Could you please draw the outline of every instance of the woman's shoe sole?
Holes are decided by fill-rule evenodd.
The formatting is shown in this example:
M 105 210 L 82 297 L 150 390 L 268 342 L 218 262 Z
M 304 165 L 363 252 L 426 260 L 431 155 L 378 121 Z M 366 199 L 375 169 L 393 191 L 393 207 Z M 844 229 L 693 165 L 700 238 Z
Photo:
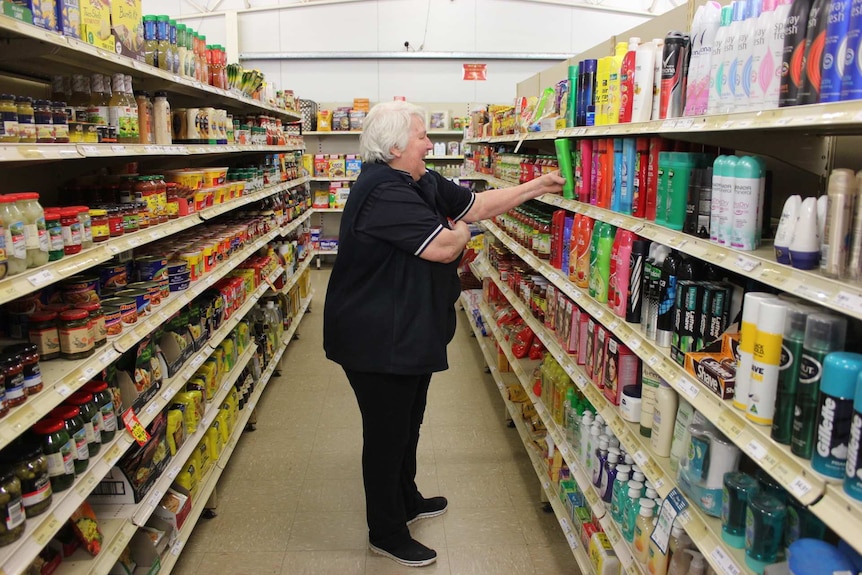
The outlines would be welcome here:
M 369 544 L 369 548 L 375 553 L 389 558 L 402 565 L 410 567 L 421 567 L 433 564 L 437 559 L 436 555 L 432 558 L 426 560 L 416 561 L 411 561 L 400 558 L 386 551 L 371 544 Z

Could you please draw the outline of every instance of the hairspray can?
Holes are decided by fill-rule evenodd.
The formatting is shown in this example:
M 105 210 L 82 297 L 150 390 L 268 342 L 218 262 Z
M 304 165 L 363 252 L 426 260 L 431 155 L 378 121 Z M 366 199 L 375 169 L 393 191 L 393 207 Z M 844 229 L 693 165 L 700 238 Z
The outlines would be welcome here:
M 791 443 L 791 449 L 794 454 L 807 459 L 812 457 L 814 449 L 818 402 L 825 358 L 831 352 L 843 350 L 845 344 L 847 321 L 844 317 L 828 314 L 811 314 L 807 321 L 800 369 L 799 382 L 794 413 Z
M 688 36 L 681 32 L 671 32 L 666 36 L 662 55 L 661 74 L 660 119 L 682 117 L 685 103 L 685 73 L 687 66 L 690 42 Z
M 821 240 L 821 251 L 820 268 L 822 273 L 828 277 L 839 278 L 843 277 L 847 268 L 848 258 L 850 247 L 850 233 L 856 197 L 856 182 L 855 173 L 848 169 L 834 169 L 830 175 L 827 190 L 827 211 L 824 234 Z
M 568 84 L 569 82 L 568 92 L 566 96 L 567 102 L 565 120 L 566 118 L 566 127 L 572 127 L 576 126 L 576 116 L 579 103 L 578 100 L 579 85 L 578 87 L 579 73 L 579 65 L 570 65 L 568 68 Z
M 774 417 L 784 329 L 788 304 L 781 300 L 776 299 L 760 302 L 749 383 L 749 399 L 746 415 L 747 419 L 761 425 L 771 425 Z
M 627 322 L 634 323 L 640 323 L 641 319 L 643 299 L 643 285 L 645 265 L 650 246 L 650 240 L 636 239 L 632 243 L 629 261 L 629 275 L 628 290 L 626 300 L 625 318 Z
M 798 93 L 798 105 L 818 103 L 820 94 L 823 51 L 825 42 L 827 19 L 827 9 L 830 4 L 830 0 L 814 0 L 809 9 L 806 30 L 805 49 L 802 64 L 801 83 Z
M 848 29 L 851 18 L 852 1 L 848 0 L 840 1 L 834 0 L 828 3 L 827 22 L 824 46 L 823 47 L 821 79 L 819 103 L 840 101 L 842 83 L 845 71 L 845 64 L 847 52 L 847 43 Z M 855 47 L 853 47 L 851 54 L 855 53 Z
M 812 466 L 814 470 L 828 477 L 843 478 L 846 469 L 853 411 L 853 403 L 858 376 L 862 371 L 862 354 L 848 352 L 834 352 L 825 357 L 823 369 L 823 376 L 821 381 L 817 417 L 816 447 L 812 457 Z
M 740 357 L 737 372 L 735 391 L 733 406 L 747 412 L 749 401 L 751 368 L 753 359 L 753 354 L 756 337 L 760 303 L 767 300 L 775 299 L 776 295 L 760 292 L 748 292 L 744 297 L 738 352 Z
M 587 120 L 591 107 L 594 111 L 596 102 L 596 83 L 597 59 L 588 59 L 584 61 L 584 72 L 581 78 L 580 86 L 582 90 L 583 98 L 583 110 L 582 117 L 583 123 L 578 125 L 591 125 Z

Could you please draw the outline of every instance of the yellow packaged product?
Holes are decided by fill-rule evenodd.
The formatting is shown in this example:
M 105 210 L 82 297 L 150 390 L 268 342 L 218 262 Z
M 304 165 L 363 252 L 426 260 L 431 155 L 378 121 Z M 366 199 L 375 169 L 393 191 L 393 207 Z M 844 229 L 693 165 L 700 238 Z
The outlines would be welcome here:
M 223 448 L 227 445 L 230 439 L 232 428 L 228 413 L 224 410 L 220 410 L 215 420 L 219 422 L 219 431 L 221 435 L 221 439 Z
M 166 437 L 168 445 L 170 449 L 171 456 L 175 456 L 178 450 L 183 444 L 187 436 L 186 431 L 186 427 L 184 419 L 184 410 L 176 409 L 169 409 L 167 413 L 167 426 Z
M 219 354 L 215 353 L 205 361 L 204 365 L 211 365 L 213 370 L 213 375 L 214 379 L 211 385 L 211 389 L 215 393 L 219 387 L 220 387 L 223 375 L 222 370 L 222 363 Z
M 197 390 L 191 390 L 187 389 L 180 392 L 175 395 L 175 399 L 189 397 L 194 403 L 194 408 L 199 419 L 202 419 L 205 413 L 206 408 L 205 403 L 205 399 L 203 393 Z
M 107 1 L 89 2 L 80 2 L 81 36 L 83 40 L 90 44 L 112 52 L 115 52 L 115 39 L 112 33 L 111 20 L 111 2 Z
M 190 494 L 193 502 L 195 500 L 199 486 L 200 478 L 201 474 L 200 469 L 191 459 L 186 462 L 182 471 L 177 476 L 175 480 L 176 484 L 186 489 Z
M 231 387 L 221 407 L 223 409 L 227 410 L 230 417 L 231 424 L 234 426 L 238 418 L 238 394 L 235 387 Z
M 236 355 L 236 348 L 232 340 L 229 336 L 218 346 L 222 349 L 225 366 L 225 370 L 228 371 L 232 370 L 236 363 L 237 358 Z
M 208 395 L 208 391 L 206 386 L 206 382 L 203 377 L 198 376 L 194 376 L 186 383 L 185 388 L 188 391 L 197 391 L 201 392 L 204 401 L 207 402 L 211 401 L 212 398 Z
M 236 329 L 237 337 L 237 345 L 239 352 L 239 354 L 244 353 L 250 343 L 250 329 L 249 324 L 243 321 L 239 323 Z
M 214 461 L 211 457 L 209 453 L 208 447 L 205 438 L 200 441 L 195 450 L 199 457 L 201 468 L 201 472 L 204 473 L 207 471 Z
M 188 434 L 194 434 L 200 419 L 195 404 L 195 400 L 189 396 L 179 392 L 174 398 L 174 403 L 171 407 L 171 409 L 177 409 L 183 411 L 183 416 Z
M 218 389 L 218 385 L 216 380 L 217 368 L 215 362 L 206 361 L 197 371 L 196 375 L 203 377 L 207 391 L 207 397 L 215 397 Z
M 218 428 L 220 424 L 217 418 L 216 419 L 207 431 L 205 435 L 205 440 L 211 461 L 216 461 L 220 456 L 223 447 L 219 430 Z

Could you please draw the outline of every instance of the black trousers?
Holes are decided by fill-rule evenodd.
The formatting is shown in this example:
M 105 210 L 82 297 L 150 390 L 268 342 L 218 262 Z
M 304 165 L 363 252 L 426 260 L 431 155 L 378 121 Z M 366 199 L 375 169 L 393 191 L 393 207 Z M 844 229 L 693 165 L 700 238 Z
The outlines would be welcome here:
M 420 426 L 423 420 L 431 374 L 415 375 L 402 375 L 358 372 L 344 369 L 356 396 L 362 417 L 364 441 L 362 459 L 363 476 L 366 499 L 366 512 L 370 542 L 378 546 L 396 547 L 411 540 L 406 523 L 407 518 L 416 515 L 422 498 L 415 483 L 417 465 L 416 458 Z

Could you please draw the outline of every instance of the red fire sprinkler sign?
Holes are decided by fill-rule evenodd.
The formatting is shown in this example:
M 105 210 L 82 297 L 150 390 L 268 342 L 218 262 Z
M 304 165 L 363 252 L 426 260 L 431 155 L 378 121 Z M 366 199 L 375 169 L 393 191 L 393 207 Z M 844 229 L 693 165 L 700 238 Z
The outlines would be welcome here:
M 463 80 L 474 80 L 483 81 L 487 80 L 487 71 L 486 64 L 469 64 L 465 63 L 463 66 Z

